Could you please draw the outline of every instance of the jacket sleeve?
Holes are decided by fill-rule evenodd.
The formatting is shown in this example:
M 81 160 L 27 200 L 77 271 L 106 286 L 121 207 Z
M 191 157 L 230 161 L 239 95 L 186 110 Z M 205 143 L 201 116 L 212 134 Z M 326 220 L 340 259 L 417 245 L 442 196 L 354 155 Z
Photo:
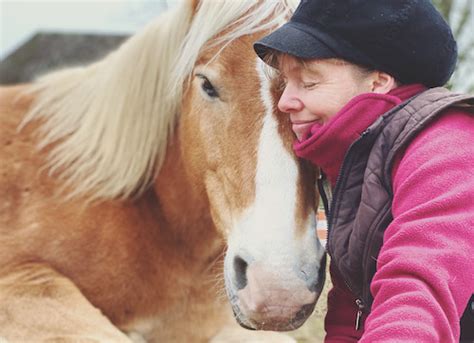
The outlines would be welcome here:
M 358 309 L 355 301 L 356 299 L 345 285 L 342 279 L 334 266 L 331 263 L 330 268 L 331 278 L 333 286 L 328 295 L 328 310 L 325 319 L 325 328 L 326 332 L 325 343 L 357 342 L 360 338 L 363 332 L 355 330 L 355 322 Z
M 360 342 L 376 342 L 389 340 L 419 342 L 459 342 L 459 320 L 474 289 L 474 265 L 472 258 L 474 241 L 474 116 L 451 110 L 438 118 L 420 133 L 409 145 L 396 164 L 392 175 L 394 196 L 392 208 L 394 220 L 385 232 L 383 245 L 377 263 L 377 271 L 370 286 L 374 298 L 372 310 L 365 324 L 365 332 Z

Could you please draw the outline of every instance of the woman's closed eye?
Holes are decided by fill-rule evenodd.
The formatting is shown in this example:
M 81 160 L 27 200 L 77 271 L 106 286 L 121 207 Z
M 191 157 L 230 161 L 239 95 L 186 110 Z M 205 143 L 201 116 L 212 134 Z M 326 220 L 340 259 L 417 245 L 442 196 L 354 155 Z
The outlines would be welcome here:
M 302 85 L 304 89 L 308 89 L 308 90 L 312 89 L 318 85 L 318 82 L 303 82 Z

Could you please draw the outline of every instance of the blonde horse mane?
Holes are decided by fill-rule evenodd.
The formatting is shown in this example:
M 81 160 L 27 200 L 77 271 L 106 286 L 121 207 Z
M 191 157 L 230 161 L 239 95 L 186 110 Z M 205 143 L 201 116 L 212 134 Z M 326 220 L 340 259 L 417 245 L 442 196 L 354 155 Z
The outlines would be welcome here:
M 31 91 L 37 95 L 36 100 L 23 122 L 22 127 L 34 120 L 40 120 L 40 149 L 51 146 L 48 163 L 50 174 L 58 173 L 70 190 L 68 197 L 84 195 L 91 199 L 124 198 L 139 194 L 147 188 L 163 163 L 169 138 L 173 133 L 180 108 L 183 84 L 190 74 L 201 50 L 215 36 L 231 26 L 231 30 L 213 41 L 212 45 L 227 43 L 241 36 L 280 25 L 295 6 L 284 1 L 243 1 L 227 0 L 221 1 L 201 0 L 194 14 L 189 1 L 160 16 L 143 30 L 129 39 L 118 49 L 100 61 L 85 67 L 71 68 L 49 74 L 36 81 Z

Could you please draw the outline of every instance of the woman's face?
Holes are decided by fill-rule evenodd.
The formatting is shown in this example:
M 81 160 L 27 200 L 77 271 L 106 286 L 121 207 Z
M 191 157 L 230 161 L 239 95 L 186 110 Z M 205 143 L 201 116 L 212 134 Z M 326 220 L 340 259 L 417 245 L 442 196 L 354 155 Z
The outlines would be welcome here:
M 308 61 L 304 63 L 290 56 L 284 55 L 279 58 L 279 68 L 284 84 L 284 90 L 278 103 L 278 108 L 283 112 L 289 114 L 293 130 L 299 140 L 316 124 L 323 125 L 354 97 L 360 94 L 372 91 L 371 79 L 368 72 L 363 73 L 360 67 L 340 60 L 330 59 Z

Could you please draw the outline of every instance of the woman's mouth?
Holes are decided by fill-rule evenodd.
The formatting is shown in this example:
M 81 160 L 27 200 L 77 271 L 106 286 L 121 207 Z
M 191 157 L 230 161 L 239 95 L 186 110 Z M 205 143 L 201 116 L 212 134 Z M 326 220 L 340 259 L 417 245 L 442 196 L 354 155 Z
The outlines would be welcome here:
M 307 138 L 308 134 L 313 126 L 316 124 L 318 124 L 322 125 L 319 119 L 318 120 L 308 121 L 292 121 L 292 129 L 296 136 L 299 141 L 301 141 Z

